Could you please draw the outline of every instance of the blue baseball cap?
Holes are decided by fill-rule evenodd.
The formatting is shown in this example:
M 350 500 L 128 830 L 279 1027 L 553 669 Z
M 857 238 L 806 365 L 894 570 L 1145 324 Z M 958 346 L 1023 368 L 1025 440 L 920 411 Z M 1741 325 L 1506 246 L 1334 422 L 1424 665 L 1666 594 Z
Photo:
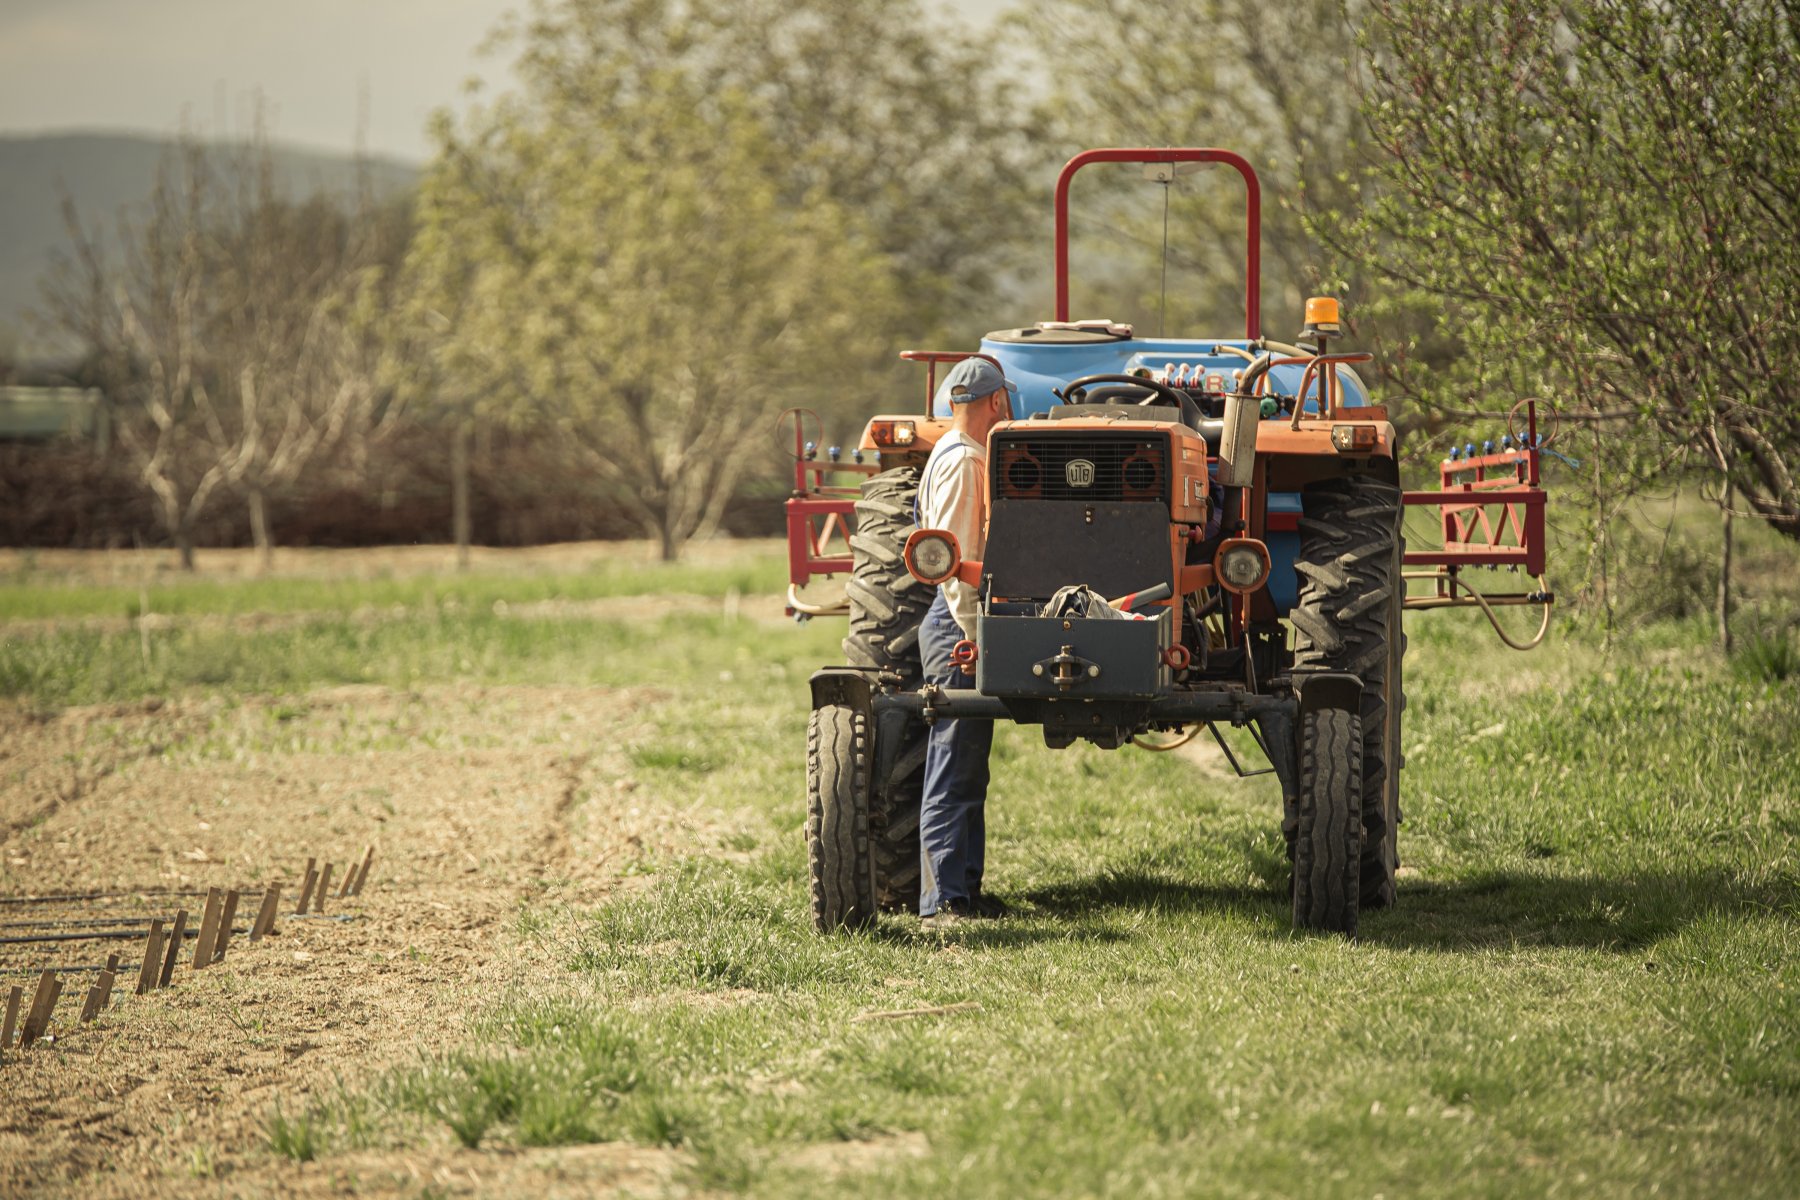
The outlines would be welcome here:
M 983 398 L 1003 390 L 1011 397 L 1016 397 L 1017 388 L 996 364 L 984 358 L 971 356 L 956 363 L 942 381 L 934 398 L 934 407 L 967 402 Z

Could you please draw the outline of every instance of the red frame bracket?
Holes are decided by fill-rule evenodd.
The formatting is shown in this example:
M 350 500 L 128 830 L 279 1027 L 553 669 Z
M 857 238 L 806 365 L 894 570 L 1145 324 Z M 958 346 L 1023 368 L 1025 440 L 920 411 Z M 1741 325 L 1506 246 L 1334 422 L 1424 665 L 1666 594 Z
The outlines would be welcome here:
M 1069 235 L 1068 202 L 1071 180 L 1080 169 L 1094 163 L 1216 163 L 1231 166 L 1243 177 L 1247 195 L 1246 280 L 1246 339 L 1254 340 L 1260 337 L 1260 182 L 1250 163 L 1237 153 L 1213 148 L 1105 148 L 1086 151 L 1071 158 L 1059 174 L 1055 192 L 1055 321 L 1069 321 Z
M 1443 548 L 1407 552 L 1403 558 L 1406 565 L 1459 567 L 1521 565 L 1534 577 L 1545 571 L 1545 492 L 1528 482 L 1536 472 L 1536 450 L 1505 452 L 1442 464 L 1442 490 L 1403 492 L 1403 503 L 1408 506 L 1437 506 L 1441 511 Z

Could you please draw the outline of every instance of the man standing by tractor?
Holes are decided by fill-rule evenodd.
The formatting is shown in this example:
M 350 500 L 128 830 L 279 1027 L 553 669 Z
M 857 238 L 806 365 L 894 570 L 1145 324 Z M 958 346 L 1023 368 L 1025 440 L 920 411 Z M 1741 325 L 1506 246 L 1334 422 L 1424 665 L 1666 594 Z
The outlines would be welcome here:
M 984 811 L 993 727 L 992 720 L 939 720 L 933 725 L 929 737 L 919 823 L 922 875 L 919 916 L 940 921 L 1003 914 L 1004 904 L 982 893 L 985 841 Z M 922 474 L 918 500 L 920 528 L 946 530 L 955 536 L 964 558 L 979 561 L 984 551 L 986 445 L 990 429 L 1011 417 L 1014 388 L 999 366 L 985 358 L 970 357 L 954 365 L 937 394 L 951 403 L 952 425 L 934 447 Z M 970 686 L 969 670 L 952 659 L 957 642 L 975 640 L 978 600 L 975 586 L 953 579 L 943 582 L 920 627 L 919 640 L 925 682 L 948 689 Z

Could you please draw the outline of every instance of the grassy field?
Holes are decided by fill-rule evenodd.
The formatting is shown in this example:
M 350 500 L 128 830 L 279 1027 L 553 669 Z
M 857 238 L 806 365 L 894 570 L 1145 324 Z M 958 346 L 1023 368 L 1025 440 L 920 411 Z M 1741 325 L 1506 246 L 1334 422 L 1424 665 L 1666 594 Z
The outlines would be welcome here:
M 627 750 L 636 804 L 712 809 L 730 817 L 718 842 L 632 864 L 649 882 L 595 909 L 526 902 L 504 940 L 505 952 L 552 965 L 550 979 L 493 999 L 465 1045 L 271 1106 L 260 1153 L 308 1161 L 451 1140 L 483 1149 L 619 1141 L 679 1151 L 685 1187 L 758 1196 L 1795 1195 L 1800 1177 L 1800 686 L 1718 661 L 1704 623 L 1643 625 L 1603 648 L 1559 631 L 1532 656 L 1502 651 L 1475 613 L 1411 615 L 1400 908 L 1366 917 L 1357 944 L 1289 931 L 1274 785 L 1228 778 L 1218 757 L 1045 749 L 1033 730 L 1003 728 L 996 742 L 988 875 L 1018 915 L 937 935 L 899 916 L 858 937 L 818 938 L 808 926 L 801 831 L 806 672 L 837 657 L 833 623 L 800 627 L 735 616 L 725 603 L 604 616 L 518 611 L 524 604 L 678 590 L 719 596 L 780 579 L 778 560 L 723 567 L 344 581 L 173 584 L 151 608 L 188 617 L 146 629 L 64 617 L 126 615 L 139 588 L 0 583 L 0 613 L 49 621 L 0 644 L 0 692 L 44 708 L 165 694 L 298 692 L 345 683 L 654 685 L 656 698 Z M 202 618 L 252 611 L 296 615 L 261 628 Z M 617 797 L 598 788 L 576 795 L 576 817 Z M 938 1015 L 869 1019 L 874 1012 L 961 1005 Z

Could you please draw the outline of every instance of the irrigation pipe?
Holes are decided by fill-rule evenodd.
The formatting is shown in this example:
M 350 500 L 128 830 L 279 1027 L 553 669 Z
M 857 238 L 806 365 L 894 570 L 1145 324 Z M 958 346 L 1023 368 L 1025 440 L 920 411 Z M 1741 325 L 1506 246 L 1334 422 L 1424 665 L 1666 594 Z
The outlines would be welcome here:
M 799 599 L 795 585 L 789 584 L 786 597 L 788 606 L 797 612 L 815 617 L 839 615 L 848 611 L 848 605 L 827 606 L 810 604 Z
M 1149 742 L 1142 740 L 1141 735 L 1134 735 L 1131 740 L 1133 745 L 1151 752 L 1167 752 L 1175 750 L 1191 741 L 1196 737 L 1202 726 L 1197 723 L 1185 727 L 1183 731 L 1174 739 L 1165 743 Z
M 1509 647 L 1518 651 L 1529 651 L 1541 643 L 1546 635 L 1550 617 L 1550 604 L 1542 604 L 1542 618 L 1539 629 L 1529 641 L 1522 644 L 1513 640 L 1503 628 L 1487 599 L 1480 592 L 1458 579 L 1452 579 L 1452 595 L 1458 585 L 1477 601 L 1499 638 Z M 1545 579 L 1540 575 L 1537 580 L 1541 591 L 1548 591 Z

